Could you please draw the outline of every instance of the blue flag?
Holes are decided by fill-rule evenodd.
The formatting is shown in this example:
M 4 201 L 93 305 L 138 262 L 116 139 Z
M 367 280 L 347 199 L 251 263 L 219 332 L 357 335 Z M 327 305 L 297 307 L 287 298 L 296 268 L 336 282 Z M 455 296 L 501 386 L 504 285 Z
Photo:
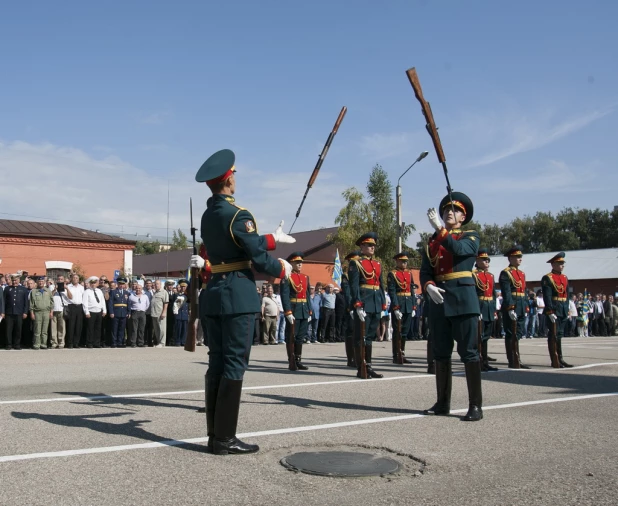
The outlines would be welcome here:
M 337 249 L 332 279 L 340 286 L 341 285 L 342 275 L 342 267 L 339 255 L 338 249 Z

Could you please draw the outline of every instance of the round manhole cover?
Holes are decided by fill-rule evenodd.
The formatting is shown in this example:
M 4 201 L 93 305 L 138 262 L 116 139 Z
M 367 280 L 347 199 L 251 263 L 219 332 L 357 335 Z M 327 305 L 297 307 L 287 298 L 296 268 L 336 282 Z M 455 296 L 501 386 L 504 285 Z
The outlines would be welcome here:
M 369 453 L 333 451 L 323 451 L 319 452 L 303 452 L 292 454 L 280 460 L 281 464 L 289 469 L 310 474 L 337 477 L 359 477 L 376 476 L 395 473 L 400 469 L 400 465 L 396 460 Z

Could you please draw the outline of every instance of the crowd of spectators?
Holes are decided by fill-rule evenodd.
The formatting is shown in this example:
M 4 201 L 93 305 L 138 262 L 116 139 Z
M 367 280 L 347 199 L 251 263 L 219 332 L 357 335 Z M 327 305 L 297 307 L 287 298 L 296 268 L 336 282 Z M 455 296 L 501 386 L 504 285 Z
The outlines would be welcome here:
M 67 280 L 62 274 L 54 280 L 44 276 L 30 276 L 26 272 L 0 276 L 0 346 L 8 350 L 35 349 L 125 348 L 183 346 L 187 337 L 188 306 L 185 294 L 186 285 L 180 282 L 134 278 L 128 283 L 125 279 L 109 280 L 106 276 L 92 277 L 84 280 L 76 273 L 69 275 Z M 110 295 L 126 291 L 126 304 L 115 304 Z M 196 325 L 198 346 L 203 344 L 203 333 L 200 325 Z

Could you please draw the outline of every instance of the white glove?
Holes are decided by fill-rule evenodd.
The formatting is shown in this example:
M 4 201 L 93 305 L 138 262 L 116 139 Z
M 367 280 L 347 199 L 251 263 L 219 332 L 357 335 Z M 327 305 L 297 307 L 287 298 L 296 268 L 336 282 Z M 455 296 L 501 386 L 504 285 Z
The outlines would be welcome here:
M 282 220 L 273 235 L 276 243 L 292 244 L 296 242 L 296 239 L 291 236 L 284 233 L 283 228 L 284 221 Z
M 196 268 L 201 269 L 205 266 L 205 261 L 201 256 L 197 255 L 192 255 L 190 261 L 190 268 Z
M 312 321 L 312 317 L 310 315 L 307 320 L 308 322 L 308 323 Z
M 508 314 L 509 314 L 510 319 L 513 321 L 517 320 L 517 315 L 514 310 L 509 310 Z
M 185 297 L 183 296 L 179 296 L 174 303 L 173 310 L 173 314 L 178 314 L 180 308 L 183 304 L 185 300 Z
M 285 260 L 280 258 L 278 260 L 283 264 L 285 271 L 285 279 L 289 278 L 293 269 L 291 264 Z
M 427 292 L 434 303 L 438 304 L 442 304 L 444 301 L 443 295 L 442 294 L 446 291 L 443 289 L 439 288 L 433 284 L 429 284 L 427 287 Z
M 483 319 L 482 315 L 479 315 L 479 321 L 482 321 Z
M 557 320 L 557 318 L 555 314 L 552 314 L 548 315 L 549 318 L 552 323 L 555 323 Z
M 287 315 L 285 315 L 285 317 L 287 321 L 290 325 L 293 325 L 295 321 L 295 319 L 293 315 L 291 314 Z
M 356 312 L 361 322 L 364 322 L 366 314 L 363 308 L 362 307 L 358 307 L 357 309 L 356 307 Z
M 351 318 L 352 316 L 352 319 L 354 315 L 354 311 L 353 310 L 349 312 Z
M 411 317 L 415 317 L 416 315 L 416 311 L 414 310 L 412 310 Z
M 430 208 L 427 213 L 428 218 L 431 226 L 437 231 L 441 230 L 443 227 L 437 212 L 435 208 Z
M 402 319 L 402 314 L 400 310 L 394 310 L 393 312 L 398 321 Z

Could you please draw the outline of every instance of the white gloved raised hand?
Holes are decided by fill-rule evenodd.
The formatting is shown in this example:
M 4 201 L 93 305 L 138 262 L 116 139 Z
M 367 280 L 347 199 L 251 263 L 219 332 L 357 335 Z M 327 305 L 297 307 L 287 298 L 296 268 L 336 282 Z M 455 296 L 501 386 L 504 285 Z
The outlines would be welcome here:
M 443 289 L 439 288 L 433 284 L 429 284 L 426 290 L 433 302 L 437 304 L 441 304 L 445 301 L 442 294 L 446 291 Z
M 289 278 L 293 269 L 291 264 L 285 260 L 280 258 L 278 260 L 281 262 L 284 267 L 285 271 L 285 279 Z
M 415 317 L 416 315 L 416 311 L 414 310 L 412 310 L 411 317 Z
M 398 321 L 402 319 L 402 314 L 400 310 L 394 310 L 393 312 Z
M 205 266 L 205 261 L 201 256 L 197 255 L 192 255 L 190 261 L 190 268 L 196 268 L 201 269 Z
M 366 314 L 363 308 L 361 307 L 357 307 L 356 310 L 356 312 L 361 322 L 364 322 L 365 320 Z
M 549 315 L 548 315 L 551 322 L 554 323 L 557 321 L 557 318 L 555 314 L 551 314 Z
M 510 319 L 513 321 L 517 320 L 517 315 L 514 310 L 509 310 L 508 314 L 509 314 Z
M 429 220 L 430 225 L 437 231 L 442 230 L 443 226 L 437 212 L 435 208 L 430 208 L 427 213 L 427 216 Z
M 285 317 L 287 321 L 290 325 L 293 325 L 295 321 L 295 319 L 293 315 L 291 314 L 287 315 L 285 315 Z
M 284 233 L 283 228 L 284 221 L 282 220 L 273 235 L 275 242 L 278 243 L 291 244 L 296 242 L 296 239 L 291 236 Z

